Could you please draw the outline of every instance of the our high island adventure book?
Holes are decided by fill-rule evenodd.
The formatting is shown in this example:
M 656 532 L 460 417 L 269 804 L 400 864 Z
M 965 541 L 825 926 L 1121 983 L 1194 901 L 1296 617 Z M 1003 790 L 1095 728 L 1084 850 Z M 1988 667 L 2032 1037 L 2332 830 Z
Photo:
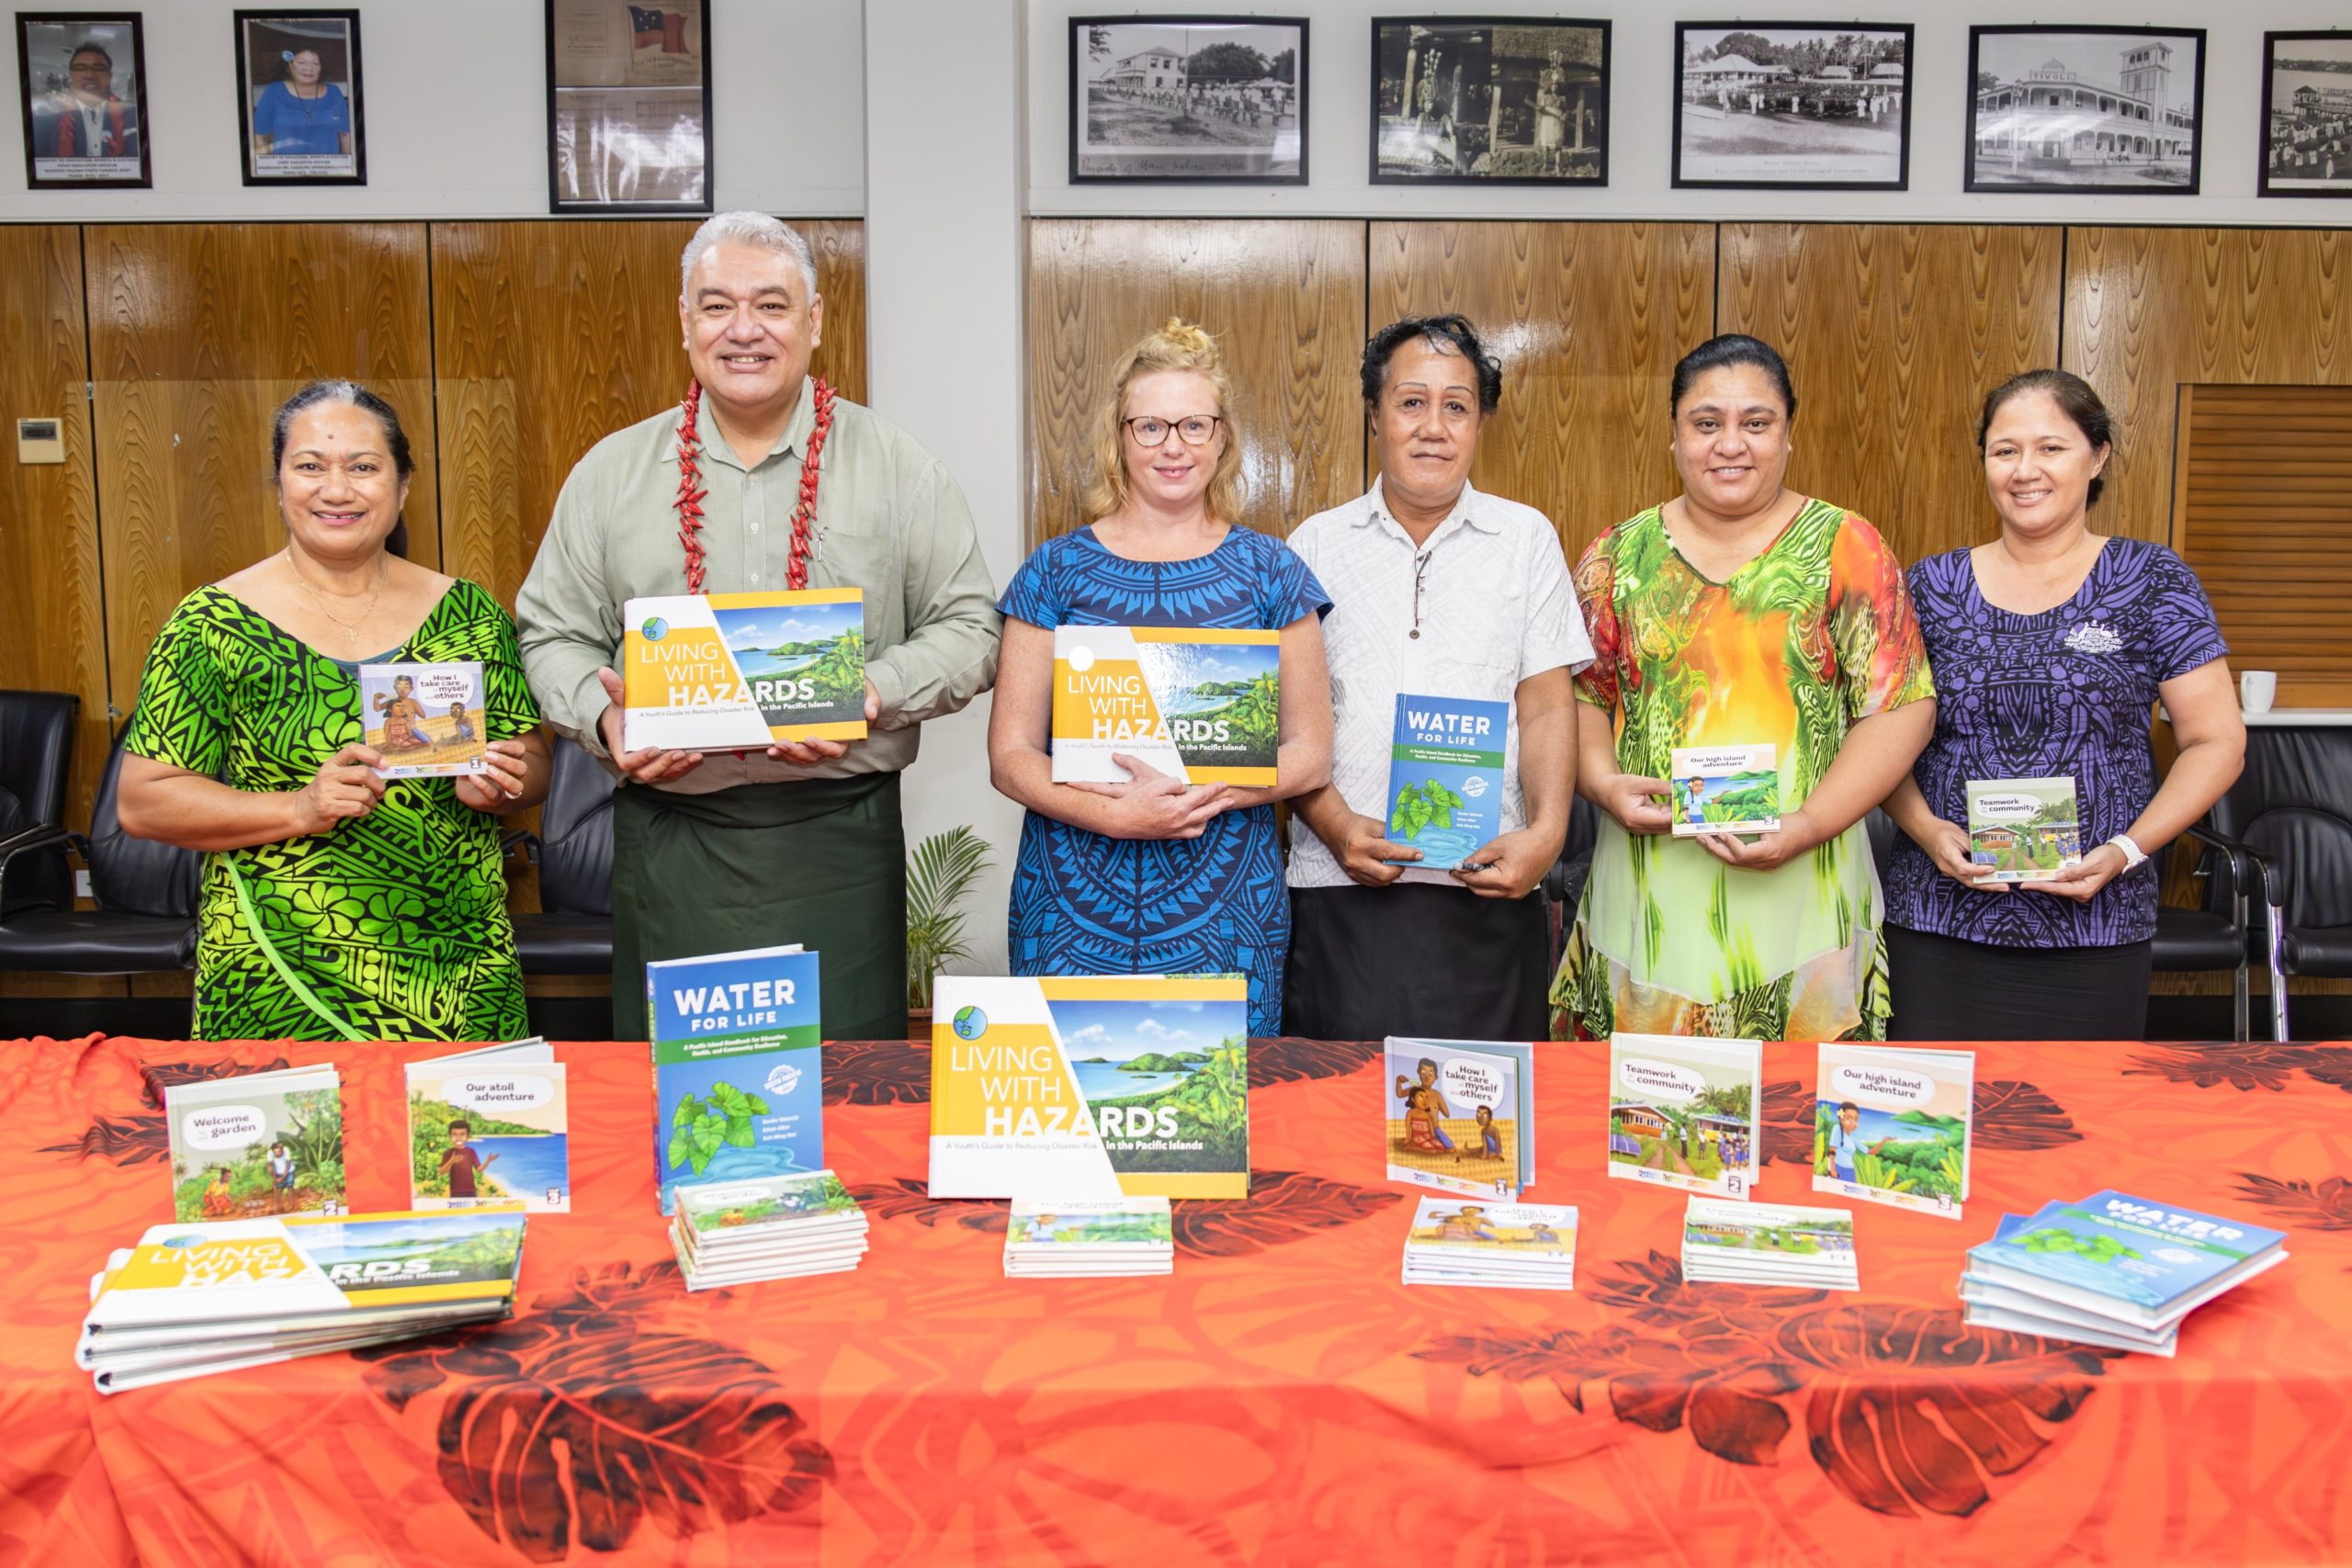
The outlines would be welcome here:
M 1270 630 L 1064 626 L 1056 628 L 1051 729 L 1053 781 L 1125 783 L 1131 775 L 1113 759 L 1122 753 L 1188 784 L 1226 783 L 1250 787 L 1275 784 L 1279 746 L 1279 634 Z
M 677 1186 L 815 1173 L 822 1168 L 821 1023 L 818 954 L 796 944 L 647 964 L 646 970 L 657 1104 L 655 1151 L 662 1213 L 670 1214 Z
M 762 748 L 786 740 L 864 739 L 866 731 L 863 595 L 856 588 L 638 598 L 626 602 L 623 657 L 624 746 L 631 750 L 655 747 L 685 751 Z

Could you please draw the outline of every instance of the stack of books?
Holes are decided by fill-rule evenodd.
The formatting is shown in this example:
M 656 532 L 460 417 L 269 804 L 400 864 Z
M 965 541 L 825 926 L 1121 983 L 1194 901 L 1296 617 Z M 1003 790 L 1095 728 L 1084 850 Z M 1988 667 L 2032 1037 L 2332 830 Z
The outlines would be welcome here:
M 76 1347 L 76 1360 L 106 1393 L 412 1337 L 512 1314 L 526 1216 L 515 1206 L 452 1212 L 290 1216 L 152 1226 L 134 1247 L 116 1251 L 92 1283 L 92 1302 Z
M 1422 1198 L 1404 1247 L 1402 1277 L 1404 1283 L 1476 1287 L 1573 1290 L 1577 1211 L 1574 1206 L 1467 1203 L 1453 1199 Z
M 868 1221 L 837 1177 L 829 1169 L 808 1174 L 676 1186 L 671 1241 L 690 1291 L 855 1269 L 867 1249 Z
M 1682 1271 L 1686 1281 L 1786 1286 L 1819 1290 L 1859 1290 L 1858 1262 L 1851 1213 L 1837 1209 L 1721 1201 L 1693 1196 L 1687 1205 L 1682 1247 Z
M 2170 1357 L 2175 1353 L 2179 1325 L 2188 1313 L 2287 1259 L 2284 1233 L 2109 1190 L 2078 1201 L 2048 1203 L 2032 1216 L 2003 1215 L 1994 1238 L 1970 1249 L 1959 1287 L 1970 1325 L 2116 1349 Z
M 1012 1205 L 1004 1253 L 1004 1272 L 1007 1277 L 1088 1277 L 1163 1275 L 1172 1273 L 1173 1250 L 1170 1210 L 1166 1197 L 1132 1196 L 1114 1200 L 1046 1201 L 1016 1199 Z

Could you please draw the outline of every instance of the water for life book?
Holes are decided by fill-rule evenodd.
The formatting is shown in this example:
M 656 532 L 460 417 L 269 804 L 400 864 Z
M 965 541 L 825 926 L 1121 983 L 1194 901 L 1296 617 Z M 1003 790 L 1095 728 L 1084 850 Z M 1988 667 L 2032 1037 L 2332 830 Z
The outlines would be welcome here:
M 343 1123 L 339 1076 L 331 1063 L 168 1086 L 164 1092 L 175 1219 L 184 1222 L 221 1221 L 311 1213 L 335 1214 L 345 1208 Z
M 1973 1121 L 1973 1053 L 1823 1043 L 1819 1047 L 1812 1170 L 1814 1190 L 1958 1218 L 1968 1194 Z
M 1500 832 L 1510 710 L 1508 703 L 1399 694 L 1396 704 L 1388 787 L 1387 830 L 1389 840 L 1421 851 L 1422 859 L 1408 863 L 1423 869 L 1452 870 Z
M 412 1210 L 461 1208 L 518 1201 L 531 1213 L 569 1213 L 567 1069 L 544 1040 L 533 1038 L 406 1064 L 405 1069 L 410 1136 Z
M 634 598 L 626 602 L 623 660 L 625 749 L 635 750 L 651 747 L 691 751 L 763 748 L 786 740 L 864 739 L 867 735 L 863 594 L 857 588 Z
M 1754 1190 L 1759 1166 L 1754 1119 L 1760 1098 L 1760 1043 L 1617 1032 L 1611 1038 L 1608 1175 L 1724 1197 L 1746 1199 Z
M 1206 976 L 939 977 L 934 993 L 928 1190 L 933 1198 L 1013 1198 L 1044 1195 L 1064 1200 L 1246 1197 L 1249 1184 L 1248 983 L 1238 975 Z
M 1160 773 L 1192 784 L 1222 782 L 1250 787 L 1276 784 L 1279 743 L 1279 632 L 1253 630 L 1064 625 L 1056 628 L 1051 726 L 1052 781 L 1126 783 L 1131 775 L 1112 758 L 1127 754 Z
M 358 671 L 364 743 L 382 755 L 386 763 L 377 771 L 385 778 L 449 776 L 487 772 L 486 701 L 482 664 L 473 661 L 440 663 L 394 662 L 361 665 Z
M 1670 757 L 1670 800 L 1673 836 L 1685 837 L 1713 832 L 1758 833 L 1780 829 L 1781 788 L 1776 745 L 1673 749 Z
M 2285 1260 L 2285 1232 L 2168 1205 L 2109 1190 L 2075 1203 L 2051 1202 L 2029 1219 L 2007 1215 L 1993 1238 L 1968 1250 L 1968 1273 L 1982 1281 L 2002 1285 L 2143 1329 L 2159 1329 L 2255 1275 Z
M 670 1214 L 677 1185 L 810 1173 L 822 1168 L 821 1022 L 818 954 L 796 944 L 650 963 L 646 965 L 656 1104 L 655 1155 L 662 1213 Z
M 2072 777 L 1970 781 L 1966 785 L 1967 825 L 1973 865 L 1992 868 L 1991 882 L 2018 883 L 2052 880 L 2083 855 L 2075 783 Z
M 1512 1198 L 1534 1180 L 1532 1089 L 1533 1046 L 1521 1043 L 1389 1037 L 1385 1043 L 1386 1179 L 1415 1183 L 1452 1193 Z

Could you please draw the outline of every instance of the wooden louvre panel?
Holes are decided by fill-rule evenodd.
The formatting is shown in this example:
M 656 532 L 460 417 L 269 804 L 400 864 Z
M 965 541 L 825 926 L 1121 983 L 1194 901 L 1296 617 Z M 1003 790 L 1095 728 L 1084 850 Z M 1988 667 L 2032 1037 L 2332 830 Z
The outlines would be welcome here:
M 2232 669 L 2278 671 L 2277 706 L 2352 706 L 2352 387 L 2187 384 L 2181 387 L 2175 472 L 2174 547 L 2199 576 L 2230 646 Z

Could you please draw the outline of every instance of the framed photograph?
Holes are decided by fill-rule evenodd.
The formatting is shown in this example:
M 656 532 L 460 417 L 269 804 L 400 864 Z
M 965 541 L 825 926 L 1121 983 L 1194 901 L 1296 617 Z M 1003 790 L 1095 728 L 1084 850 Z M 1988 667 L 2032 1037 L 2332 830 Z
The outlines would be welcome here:
M 713 210 L 709 0 L 547 0 L 550 203 L 554 213 L 707 213 Z
M 1607 185 L 1611 25 L 1609 21 L 1516 17 L 1441 17 L 1374 18 L 1371 179 L 1374 184 Z
M 1306 139 L 1308 24 L 1305 18 L 1190 16 L 1073 17 L 1069 23 L 1070 96 L 1069 180 L 1073 184 L 1153 183 L 1303 185 L 1308 180 Z
M 146 188 L 152 186 L 141 18 L 137 12 L 17 13 L 16 18 L 28 189 Z
M 1907 190 L 1913 43 L 1912 24 L 1677 23 L 1672 184 L 1674 187 Z
M 1977 26 L 1970 29 L 1970 77 L 1974 86 L 1963 188 L 1970 192 L 2028 191 L 2083 194 L 2195 195 L 2199 190 L 2205 29 L 2114 26 Z
M 362 185 L 366 184 L 358 13 L 355 10 L 267 11 L 233 12 L 244 185 L 249 186 L 294 185 Z
M 2352 197 L 2352 31 L 2284 31 L 2266 33 L 2262 124 L 2264 130 L 2257 194 L 2266 197 Z

